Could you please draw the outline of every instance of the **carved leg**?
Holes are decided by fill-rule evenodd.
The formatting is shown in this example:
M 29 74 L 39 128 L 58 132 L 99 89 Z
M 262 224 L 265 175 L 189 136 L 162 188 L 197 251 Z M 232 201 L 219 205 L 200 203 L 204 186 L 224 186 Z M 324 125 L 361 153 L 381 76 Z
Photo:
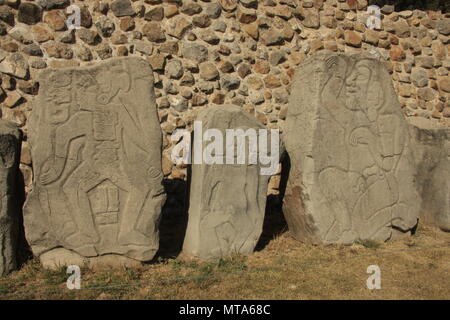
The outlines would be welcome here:
M 129 197 L 126 202 L 119 230 L 118 241 L 121 245 L 147 245 L 151 244 L 152 238 L 138 231 L 136 227 L 142 212 L 143 207 L 150 193 L 150 189 L 144 184 L 140 186 L 132 186 L 125 189 L 129 189 Z M 144 214 L 153 214 L 151 211 Z
M 80 245 L 85 244 L 96 244 L 100 239 L 96 229 L 95 228 L 93 216 L 87 192 L 101 182 L 100 177 L 93 174 L 89 175 L 90 171 L 90 167 L 84 163 L 77 168 L 67 180 L 63 187 L 63 190 L 67 197 L 72 208 L 71 213 L 74 221 L 78 228 L 78 238 L 81 242 Z
M 355 235 L 352 231 L 352 226 L 351 211 L 348 207 L 347 200 L 343 192 L 353 192 L 346 184 L 347 180 L 351 180 L 348 173 L 342 170 L 335 168 L 330 168 L 322 171 L 319 176 L 319 183 L 323 194 L 326 199 L 328 204 L 334 215 L 335 221 L 337 221 L 339 242 L 347 243 L 352 241 L 355 239 L 349 239 L 355 237 Z M 328 235 L 327 233 L 326 238 L 332 237 L 335 235 Z M 330 227 L 330 231 L 334 229 Z

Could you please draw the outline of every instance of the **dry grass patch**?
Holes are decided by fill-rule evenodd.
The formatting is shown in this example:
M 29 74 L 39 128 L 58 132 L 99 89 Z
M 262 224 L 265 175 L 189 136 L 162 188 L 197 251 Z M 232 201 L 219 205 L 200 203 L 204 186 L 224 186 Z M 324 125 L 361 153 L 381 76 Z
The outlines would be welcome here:
M 170 259 L 166 258 L 140 268 L 98 271 L 82 270 L 82 290 L 68 290 L 65 283 L 68 276 L 64 268 L 57 271 L 43 270 L 36 259 L 29 261 L 23 268 L 0 280 L 0 299 L 450 299 L 450 238 L 450 234 L 428 227 L 421 227 L 415 235 L 409 238 L 389 243 L 362 242 L 349 246 L 315 246 L 297 242 L 286 233 L 274 238 L 261 250 L 248 257 L 236 256 L 218 260 L 205 262 L 182 258 Z M 381 270 L 381 290 L 367 290 L 366 281 L 369 276 L 366 272 L 368 265 L 378 265 Z

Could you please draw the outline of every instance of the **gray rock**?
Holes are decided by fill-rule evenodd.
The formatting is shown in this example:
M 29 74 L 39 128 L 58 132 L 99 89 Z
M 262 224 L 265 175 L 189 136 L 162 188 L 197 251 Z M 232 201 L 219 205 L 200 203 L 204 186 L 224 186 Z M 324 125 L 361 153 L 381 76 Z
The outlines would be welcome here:
M 170 106 L 172 106 L 176 111 L 181 112 L 186 111 L 188 108 L 188 100 L 185 98 L 181 96 L 170 96 L 169 99 Z
M 283 39 L 280 32 L 275 30 L 276 29 L 270 29 L 261 33 L 261 39 L 264 44 L 268 46 L 277 45 L 279 45 L 283 43 Z
M 221 77 L 221 87 L 226 90 L 229 91 L 239 88 L 240 84 L 240 79 L 235 76 L 230 75 L 226 74 Z
M 42 11 L 41 7 L 33 3 L 27 2 L 23 3 L 21 3 L 18 9 L 18 21 L 24 23 L 31 25 L 35 24 L 41 21 L 42 17 Z
M 184 58 L 193 60 L 199 63 L 207 60 L 208 58 L 208 50 L 205 46 L 193 43 L 189 43 L 185 42 L 186 43 L 183 43 L 181 51 Z
M 30 59 L 30 66 L 35 69 L 44 69 L 48 66 L 47 65 L 45 61 L 45 60 L 38 58 L 34 59 Z
M 14 39 L 24 44 L 30 44 L 34 42 L 34 39 L 29 26 L 23 25 L 17 25 L 9 31 L 9 35 Z
M 446 18 L 444 18 L 438 21 L 437 22 L 437 28 L 438 32 L 442 34 L 447 36 L 450 35 L 450 19 Z
M 32 56 L 43 56 L 43 53 L 39 45 L 34 43 L 23 47 L 22 51 L 26 54 Z
M 81 40 L 86 43 L 90 45 L 93 45 L 99 42 L 100 38 L 97 32 L 93 30 L 82 28 L 77 30 L 76 29 L 76 33 Z
M 445 231 L 450 231 L 450 128 L 441 126 L 430 120 L 424 118 L 414 117 L 407 118 L 410 124 L 411 137 L 413 137 L 414 155 L 417 170 L 416 179 L 416 183 L 422 199 L 421 216 L 421 222 L 436 226 Z
M 115 27 L 114 22 L 105 16 L 100 16 L 95 25 L 97 29 L 99 34 L 103 37 L 110 37 L 114 31 L 115 29 Z
M 73 29 L 62 34 L 57 38 L 60 42 L 65 43 L 75 43 L 75 34 Z
M 290 170 L 284 200 L 284 212 L 291 233 L 299 240 L 315 243 L 336 243 L 349 244 L 358 240 L 386 241 L 411 232 L 417 225 L 420 207 L 420 198 L 414 183 L 415 165 L 412 155 L 407 123 L 402 114 L 389 74 L 381 62 L 365 55 L 351 55 L 322 52 L 304 62 L 296 71 L 291 93 L 284 131 L 285 146 L 290 158 Z
M 181 78 L 184 72 L 183 66 L 180 60 L 173 60 L 169 62 L 166 67 L 166 73 L 169 78 L 173 79 L 177 79 Z
M 60 9 L 64 8 L 70 5 L 70 0 L 38 0 L 37 3 L 40 6 L 45 10 Z
M 19 178 L 19 159 L 21 140 L 21 134 L 14 123 L 4 120 L 0 120 L 0 180 L 2 185 L 0 191 L 0 276 L 6 275 L 17 267 L 17 256 L 19 217 L 20 212 L 19 195 L 17 191 Z
M 247 158 L 244 164 L 194 164 L 189 178 L 190 184 L 189 219 L 182 251 L 185 255 L 204 259 L 225 257 L 234 254 L 251 254 L 253 251 L 262 231 L 265 209 L 268 180 L 268 176 L 260 175 L 259 165 L 249 165 Z M 265 128 L 255 118 L 244 111 L 239 107 L 231 105 L 211 106 L 200 113 L 197 119 L 202 121 L 202 128 L 204 133 L 207 129 L 219 129 L 225 138 L 225 130 L 240 128 L 244 130 L 252 128 L 257 130 Z M 203 142 L 203 150 L 210 142 Z M 224 163 L 226 157 L 222 155 L 223 159 Z
M 136 51 L 142 53 L 146 55 L 151 55 L 153 51 L 153 47 L 152 44 L 147 41 L 139 40 L 135 40 L 133 43 Z
M 110 5 L 111 9 L 116 17 L 131 16 L 135 14 L 135 12 L 131 4 L 130 0 L 114 0 Z
M 425 87 L 428 85 L 428 74 L 425 69 L 419 68 L 421 69 L 414 69 L 411 74 L 411 80 L 412 82 L 415 86 L 420 88 Z
M 218 75 L 219 77 L 219 72 L 216 67 L 214 63 L 210 62 L 204 62 L 199 65 L 200 75 L 204 80 L 211 81 L 217 79 Z
M 151 260 L 158 249 L 159 244 L 158 223 L 165 196 L 162 184 L 161 156 L 162 136 L 157 114 L 153 82 L 153 73 L 148 63 L 143 59 L 135 57 L 116 58 L 90 66 L 74 68 L 44 70 L 39 76 L 40 90 L 30 118 L 28 134 L 34 168 L 33 190 L 27 198 L 24 208 L 24 220 L 26 237 L 36 257 L 62 247 L 86 258 L 114 254 L 133 260 L 144 261 Z
M 257 7 L 258 3 L 258 1 L 256 0 L 239 0 L 240 3 L 244 6 L 248 8 Z
M 187 15 L 191 16 L 199 13 L 202 12 L 202 6 L 199 4 L 195 2 L 189 1 L 184 1 L 184 3 L 182 7 L 180 9 L 181 12 Z
M 276 66 L 285 60 L 285 56 L 283 52 L 280 50 L 276 50 L 271 52 L 269 57 L 269 61 L 271 65 Z
M 220 17 L 221 13 L 221 6 L 216 3 L 211 3 L 206 5 L 205 12 L 207 16 L 213 19 L 216 19 Z
M 212 24 L 212 28 L 215 32 L 216 31 L 223 33 L 225 32 L 227 28 L 227 24 L 224 21 L 218 20 Z
M 0 6 L 0 20 L 1 20 L 12 26 L 14 25 L 14 12 L 10 7 L 6 6 Z
M 0 73 L 4 73 L 9 75 L 20 79 L 24 79 L 28 78 L 29 74 L 29 66 L 27 61 L 22 55 L 18 53 L 14 53 L 0 63 Z

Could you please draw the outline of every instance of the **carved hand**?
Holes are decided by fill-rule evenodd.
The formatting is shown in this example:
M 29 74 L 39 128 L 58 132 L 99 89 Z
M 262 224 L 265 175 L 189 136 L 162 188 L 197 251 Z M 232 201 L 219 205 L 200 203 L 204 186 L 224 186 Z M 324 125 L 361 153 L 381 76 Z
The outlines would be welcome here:
M 369 144 L 372 136 L 370 132 L 367 128 L 362 128 L 362 127 L 354 130 L 351 134 L 349 140 L 350 145 L 355 146 L 359 144 Z
M 55 162 L 53 158 L 48 158 L 43 165 L 42 170 L 40 176 L 40 182 L 44 185 L 48 184 L 55 181 L 58 177 L 59 175 L 56 170 L 55 166 Z

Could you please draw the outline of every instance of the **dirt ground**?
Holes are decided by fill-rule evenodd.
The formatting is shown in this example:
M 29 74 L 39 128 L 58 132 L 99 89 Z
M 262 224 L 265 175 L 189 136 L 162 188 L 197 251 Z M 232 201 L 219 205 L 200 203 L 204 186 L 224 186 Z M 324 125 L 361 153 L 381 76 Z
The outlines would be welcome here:
M 91 271 L 82 269 L 81 280 L 81 290 L 68 290 L 66 284 L 68 275 L 63 267 L 58 271 L 43 270 L 36 259 L 26 261 L 21 269 L 0 280 L 0 299 L 450 299 L 450 234 L 431 227 L 419 226 L 416 234 L 409 238 L 388 243 L 365 242 L 347 246 L 315 246 L 301 243 L 291 238 L 280 216 L 275 214 L 266 219 L 265 232 L 255 253 L 248 257 L 236 256 L 214 261 L 203 262 L 176 256 L 181 246 L 174 239 L 184 237 L 169 223 L 170 219 L 163 219 L 161 234 L 168 239 L 161 243 L 162 253 L 151 263 L 136 269 L 104 270 Z M 369 265 L 377 265 L 381 272 L 381 289 L 368 290 L 366 282 L 370 275 L 366 272 Z

